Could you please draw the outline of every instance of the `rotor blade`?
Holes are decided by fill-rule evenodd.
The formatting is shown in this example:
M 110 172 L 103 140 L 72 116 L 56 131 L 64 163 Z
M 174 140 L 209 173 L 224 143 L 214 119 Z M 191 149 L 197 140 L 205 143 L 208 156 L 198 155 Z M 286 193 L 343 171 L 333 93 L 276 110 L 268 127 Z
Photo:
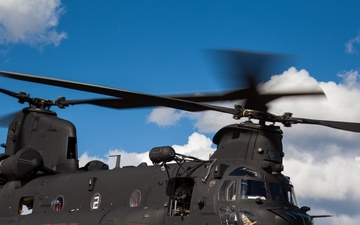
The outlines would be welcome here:
M 300 118 L 295 118 L 293 117 L 289 119 L 289 122 L 292 123 L 297 124 L 295 123 L 309 124 L 313 124 L 325 126 L 337 129 L 354 132 L 360 132 L 360 123 L 345 122 L 335 121 L 319 120 Z
M 120 109 L 140 108 L 147 107 L 163 106 L 165 105 L 161 105 L 151 102 L 143 102 L 131 101 L 127 99 L 111 98 L 97 98 L 99 99 L 77 100 L 64 100 L 59 103 L 66 105 L 87 104 L 95 105 L 109 108 Z M 238 110 L 232 109 L 234 108 L 229 108 L 220 106 L 212 105 L 201 103 L 193 103 L 201 107 L 195 109 L 195 107 L 191 110 L 184 109 L 180 107 L 171 107 L 178 109 L 192 112 L 196 112 L 208 110 L 211 110 L 234 115 L 238 115 L 239 114 Z
M 237 115 L 238 111 L 231 108 L 217 106 L 201 103 L 195 103 L 198 102 L 208 101 L 206 102 L 216 101 L 233 100 L 237 99 L 250 98 L 255 95 L 259 96 L 257 102 L 261 102 L 260 106 L 248 104 L 246 108 L 262 110 L 259 111 L 266 111 L 265 104 L 277 98 L 286 96 L 305 95 L 315 95 L 324 94 L 321 92 L 294 93 L 284 93 L 262 94 L 254 93 L 254 88 L 248 88 L 231 91 L 224 94 L 220 94 L 207 96 L 172 96 L 164 97 L 123 90 L 95 85 L 50 78 L 41 77 L 37 76 L 22 74 L 11 72 L 0 71 L 0 76 L 26 81 L 51 85 L 101 94 L 122 98 L 124 99 L 104 99 L 82 100 L 63 100 L 59 101 L 62 105 L 71 104 L 90 104 L 120 109 L 157 106 L 164 106 L 193 112 L 211 110 Z M 25 93 L 18 94 L 4 89 L 0 89 L 5 93 L 11 96 L 21 99 L 28 97 Z
M 260 96 L 265 104 L 270 102 L 279 98 L 286 97 L 305 96 L 311 96 L 326 97 L 325 93 L 321 90 L 313 90 L 315 91 L 300 92 L 296 92 L 278 93 L 274 93 L 260 94 Z
M 221 74 L 223 80 L 224 78 L 230 81 L 232 85 L 236 85 L 238 87 L 243 86 L 247 86 L 256 85 L 262 82 L 269 80 L 272 74 L 269 73 L 270 66 L 272 66 L 277 62 L 286 58 L 278 54 L 273 54 L 261 52 L 249 51 L 235 49 L 233 50 L 218 50 L 206 50 L 207 56 L 210 56 L 210 58 L 215 64 L 219 73 Z
M 12 112 L 14 113 L 9 113 L 4 115 L 0 117 L 0 127 L 5 127 L 9 126 L 10 123 L 13 118 L 14 120 L 14 118 L 18 112 Z
M 0 92 L 1 92 L 8 95 L 13 97 L 17 97 L 18 95 L 19 94 L 5 89 L 0 88 Z
M 24 99 L 29 97 L 28 96 L 26 93 L 22 92 L 18 93 L 14 92 L 1 88 L 0 87 L 0 92 L 1 92 L 12 97 L 14 97 L 18 99 L 19 99 L 19 101 Z
M 68 105 L 89 104 L 104 107 L 118 109 L 140 108 L 143 107 L 153 107 L 157 105 L 150 102 L 142 102 L 130 101 L 126 99 L 116 98 L 97 98 L 95 99 L 91 99 L 71 100 L 63 100 L 59 103 L 63 104 Z
M 139 102 L 127 99 L 113 98 L 96 98 L 98 99 L 78 100 L 65 100 L 60 103 L 72 105 L 79 104 L 89 104 L 106 107 L 120 109 L 133 108 L 148 107 L 157 106 L 157 104 L 153 102 Z M 188 101 L 195 102 L 211 102 L 231 100 L 240 99 L 239 96 L 245 96 L 241 98 L 246 98 L 249 94 L 247 89 L 238 90 L 227 92 L 224 94 L 197 95 L 182 95 L 162 96 L 168 98 Z
M 250 93 L 247 98 L 244 107 L 265 112 L 269 109 L 266 105 L 269 101 L 264 99 L 258 90 L 257 85 L 270 79 L 273 74 L 270 70 L 271 67 L 276 67 L 285 59 L 284 55 L 264 53 L 251 51 L 235 50 L 208 50 L 209 55 L 217 65 L 219 69 L 219 73 L 224 77 L 229 79 L 232 85 L 239 87 L 247 86 Z
M 195 102 L 205 102 L 228 101 L 244 99 L 250 99 L 254 91 L 250 88 L 245 88 L 243 89 L 234 90 L 226 92 L 223 94 L 215 94 L 195 96 L 193 95 L 180 95 L 164 96 L 167 97 L 179 99 Z M 305 96 L 325 96 L 325 93 L 321 90 L 316 90 L 312 91 L 302 92 L 272 93 L 258 94 L 259 98 L 260 98 L 262 103 L 266 104 L 276 99 L 284 97 Z M 254 108 L 248 107 L 250 110 Z
M 230 101 L 250 98 L 253 93 L 250 87 L 249 88 L 241 89 L 228 91 L 222 94 L 208 93 L 204 95 L 180 95 L 162 96 L 168 98 L 179 99 L 194 102 L 209 102 L 226 101 Z M 134 108 L 158 106 L 152 102 L 140 102 L 130 101 L 127 99 L 113 98 L 97 98 L 99 99 L 79 100 L 67 100 L 62 104 L 68 104 L 72 105 L 79 104 L 90 104 L 99 106 L 120 109 Z M 299 92 L 277 93 L 272 93 L 260 94 L 263 104 L 267 104 L 267 103 L 279 98 L 285 97 L 302 96 L 326 96 L 322 90 L 316 90 L 318 91 Z M 252 109 L 254 108 L 248 107 Z
M 74 105 L 79 104 L 90 104 L 105 107 L 119 109 L 137 108 L 146 107 L 152 107 L 157 105 L 150 102 L 141 102 L 129 101 L 128 99 L 112 98 L 96 98 L 98 99 L 78 100 L 69 100 L 61 101 L 62 104 Z M 188 96 L 181 95 L 183 96 L 165 96 L 167 97 L 185 100 L 195 102 L 206 102 L 227 101 L 239 99 L 238 96 L 244 96 L 243 99 L 245 99 L 249 94 L 248 89 L 242 89 L 240 90 L 228 92 L 222 95 L 214 95 L 194 96 L 186 95 Z M 308 92 L 280 93 L 262 94 L 263 101 L 267 103 L 274 100 L 278 98 L 290 96 L 307 96 L 311 95 L 318 96 L 324 96 L 324 93 L 321 91 L 314 91 L 312 92 Z
M 187 111 L 194 112 L 200 111 L 211 110 L 232 114 L 238 114 L 237 110 L 230 108 L 223 107 L 206 104 L 197 103 L 185 100 L 169 98 L 170 97 L 163 97 L 141 93 L 107 87 L 77 82 L 43 77 L 24 74 L 16 73 L 12 72 L 0 71 L 0 76 L 31 82 L 44 84 L 61 87 L 78 90 L 101 94 L 116 97 L 127 99 L 140 103 L 146 104 L 149 103 L 155 106 L 163 106 Z
M 313 95 L 315 92 L 303 93 L 295 93 L 259 94 L 256 85 L 266 77 L 264 72 L 270 63 L 279 58 L 279 55 L 264 53 L 246 51 L 232 50 L 209 50 L 217 59 L 225 70 L 225 74 L 235 79 L 238 88 L 241 80 L 245 80 L 248 87 L 218 95 L 196 96 L 173 96 L 163 97 L 117 89 L 75 82 L 60 80 L 10 72 L 0 71 L 0 75 L 10 78 L 68 88 L 96 93 L 122 98 L 124 100 L 108 100 L 100 101 L 99 99 L 88 103 L 91 104 L 115 108 L 132 108 L 154 106 L 163 106 L 180 109 L 188 111 L 219 110 L 204 104 L 197 104 L 193 102 L 207 102 L 246 99 L 245 108 L 267 112 L 267 108 L 266 104 L 274 99 L 286 96 L 303 95 Z M 87 100 L 76 103 L 74 101 L 73 104 L 85 104 Z

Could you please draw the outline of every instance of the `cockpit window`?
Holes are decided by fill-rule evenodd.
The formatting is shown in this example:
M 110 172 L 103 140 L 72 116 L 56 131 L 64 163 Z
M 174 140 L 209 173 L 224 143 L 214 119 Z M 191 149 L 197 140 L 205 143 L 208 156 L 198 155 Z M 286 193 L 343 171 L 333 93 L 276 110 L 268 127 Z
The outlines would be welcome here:
M 236 199 L 237 182 L 236 181 L 226 180 L 222 185 L 219 190 L 219 200 L 222 201 L 235 201 Z
M 298 203 L 296 198 L 294 189 L 292 185 L 291 184 L 282 186 L 282 185 L 275 183 L 269 183 L 269 187 L 271 198 L 276 201 L 285 203 L 285 202 L 290 204 L 293 205 L 298 206 Z
M 240 167 L 232 171 L 229 175 L 230 176 L 236 176 L 253 177 L 258 177 L 258 172 L 255 171 L 244 167 Z
M 241 181 L 241 198 L 244 199 L 255 199 L 259 198 L 263 200 L 266 200 L 266 192 L 265 185 L 263 181 L 242 179 L 244 180 Z

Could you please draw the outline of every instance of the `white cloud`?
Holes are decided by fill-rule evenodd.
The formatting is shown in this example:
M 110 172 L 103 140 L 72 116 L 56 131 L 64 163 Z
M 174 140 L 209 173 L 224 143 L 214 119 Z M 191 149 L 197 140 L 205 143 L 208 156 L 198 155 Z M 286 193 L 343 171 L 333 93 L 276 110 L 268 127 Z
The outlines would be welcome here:
M 216 150 L 211 147 L 212 144 L 212 140 L 205 136 L 205 135 L 194 132 L 188 139 L 188 143 L 184 145 L 175 145 L 171 146 L 175 149 L 176 152 L 184 155 L 188 155 L 196 157 L 204 160 L 208 160 L 210 155 Z
M 176 125 L 178 121 L 182 118 L 188 118 L 194 122 L 194 127 L 200 132 L 207 133 L 211 133 L 217 130 L 227 124 L 235 123 L 232 117 L 233 116 L 229 114 L 224 116 L 223 113 L 213 111 L 209 111 L 194 113 L 189 112 L 181 111 L 174 109 L 162 107 L 157 107 L 150 113 L 146 121 L 150 123 L 154 123 L 161 127 L 171 126 Z M 236 102 L 231 101 L 223 103 L 219 103 L 216 105 L 227 107 L 232 107 Z
M 200 132 L 209 133 L 213 132 L 218 130 L 226 124 L 230 124 L 235 122 L 234 121 L 232 117 L 232 115 L 225 115 L 225 117 L 222 113 L 210 111 L 209 111 L 199 114 L 195 114 L 191 116 L 191 119 L 195 120 L 194 125 Z
M 270 92 L 289 91 L 293 92 L 297 90 L 301 91 L 312 90 L 320 90 L 319 85 L 315 78 L 311 77 L 309 73 L 305 70 L 304 69 L 300 70 L 295 69 L 297 68 L 292 67 L 285 71 L 279 75 L 275 75 L 271 77 L 271 79 L 262 85 L 261 88 L 264 92 Z
M 0 44 L 14 44 L 21 43 L 28 44 L 32 46 L 41 47 L 48 45 L 58 46 L 63 39 L 67 38 L 67 34 L 64 32 L 60 32 L 56 31 L 59 21 L 59 19 L 64 10 L 60 0 L 0 0 Z
M 345 45 L 345 52 L 348 53 L 352 54 L 356 54 L 359 52 L 355 49 L 354 45 L 357 44 L 359 44 L 360 42 L 360 31 L 357 36 L 349 40 Z
M 360 163 L 357 161 L 355 156 L 351 157 L 347 156 L 333 155 L 328 156 L 327 149 L 323 149 L 323 154 L 324 160 L 319 160 L 310 153 L 298 148 L 294 146 L 288 145 L 286 148 L 286 155 L 291 151 L 295 151 L 296 157 L 286 157 L 284 161 L 285 173 L 291 175 L 291 179 L 296 188 L 297 192 L 301 193 L 301 197 L 305 198 L 322 200 L 345 201 L 350 198 L 353 200 L 360 201 L 360 192 L 358 185 L 360 182 L 360 177 L 358 176 L 360 169 Z
M 109 165 L 110 168 L 114 168 L 116 163 L 116 157 L 109 157 L 119 155 L 121 156 L 120 166 L 128 166 L 133 165 L 135 166 L 143 162 L 150 163 L 152 163 L 151 162 L 148 157 L 148 152 L 142 153 L 127 152 L 123 150 L 119 150 L 115 149 L 113 150 L 109 150 L 108 153 L 102 156 L 89 156 L 87 152 L 83 153 L 79 158 L 79 166 L 81 167 L 85 166 L 88 162 L 95 160 L 99 160 Z
M 284 173 L 290 176 L 298 194 L 304 202 L 309 201 L 317 201 L 320 208 L 311 210 L 310 214 L 330 214 L 335 217 L 316 220 L 316 224 L 326 225 L 345 224 L 358 224 L 359 217 L 338 207 L 335 209 L 329 205 L 353 205 L 356 209 L 360 204 L 360 191 L 357 187 L 360 182 L 359 176 L 360 168 L 358 146 L 359 134 L 318 126 L 297 124 L 290 128 L 283 128 L 284 134 L 284 146 L 285 158 L 284 162 L 285 168 Z M 293 67 L 282 74 L 274 77 L 262 87 L 267 91 L 282 90 L 289 87 L 292 91 L 306 86 L 311 88 L 319 85 L 326 94 L 326 98 L 284 98 L 270 103 L 270 111 L 280 115 L 286 111 L 294 112 L 294 117 L 360 122 L 358 115 L 360 108 L 356 103 L 360 100 L 360 92 L 358 76 L 358 71 L 345 71 L 338 74 L 343 79 L 340 84 L 333 82 L 323 82 L 317 81 L 309 75 L 307 71 L 303 70 L 297 71 Z M 322 209 L 327 213 L 318 213 Z
M 335 215 L 334 217 L 327 219 L 327 223 L 324 223 L 324 225 L 337 225 L 341 224 L 352 225 L 357 225 L 359 223 L 360 217 L 360 216 L 350 217 L 348 215 L 344 214 L 339 214 L 341 215 Z M 321 225 L 320 223 L 319 225 Z
M 270 81 L 264 83 L 261 87 L 262 92 L 266 93 L 269 92 L 289 91 L 293 92 L 297 90 L 301 91 L 308 90 L 323 90 L 326 96 L 290 97 L 284 97 L 274 101 L 269 104 L 270 112 L 277 114 L 282 114 L 289 111 L 294 113 L 294 117 L 304 117 L 316 119 L 358 121 L 358 113 L 360 110 L 360 105 L 353 103 L 360 101 L 360 89 L 358 83 L 359 72 L 355 70 L 340 72 L 339 76 L 344 80 L 340 85 L 333 82 L 320 82 L 310 76 L 306 70 L 299 71 L 292 67 L 283 73 L 272 77 Z M 210 111 L 195 113 L 179 112 L 178 110 L 163 108 L 156 108 L 149 116 L 148 122 L 152 122 L 162 126 L 167 126 L 172 125 L 181 118 L 188 118 L 194 121 L 194 125 L 199 131 L 208 133 L 215 132 L 221 127 L 234 122 L 231 115 Z M 217 105 L 232 107 L 235 102 L 230 101 Z
M 148 122 L 150 123 L 154 123 L 161 127 L 166 126 L 171 126 L 176 124 L 184 115 L 184 113 L 171 108 L 157 107 L 150 113 L 150 114 L 147 119 Z
M 343 80 L 344 85 L 350 88 L 353 88 L 358 87 L 359 83 L 359 71 L 355 70 L 352 70 L 348 71 L 343 71 L 339 73 L 338 72 L 338 76 L 342 78 Z
M 138 153 L 132 152 L 127 152 L 123 150 L 119 150 L 115 149 L 116 150 L 110 150 L 106 155 L 102 156 L 89 156 L 86 152 L 82 154 L 79 158 L 79 164 L 81 168 L 88 162 L 92 160 L 99 160 L 109 165 L 110 168 L 114 168 L 116 161 L 116 157 L 108 157 L 114 155 L 121 155 L 121 166 L 137 165 L 143 162 L 150 164 L 152 164 L 148 156 L 149 152 Z M 205 160 L 209 159 L 209 155 L 213 153 L 215 149 L 211 147 L 212 143 L 211 139 L 202 134 L 195 132 L 188 137 L 188 143 L 181 145 L 172 145 L 176 152 L 185 155 L 190 155 Z
M 232 119 L 232 115 L 225 115 L 222 113 L 212 111 L 208 111 L 195 113 L 182 112 L 174 109 L 164 108 L 155 108 L 148 117 L 148 122 L 153 122 L 160 126 L 168 126 L 173 125 L 181 118 L 188 118 L 194 121 L 194 126 L 201 132 L 209 133 L 214 132 L 226 125 L 236 122 Z M 298 90 L 316 89 L 320 90 L 319 83 L 314 78 L 310 76 L 306 70 L 297 71 L 295 68 L 291 68 L 280 75 L 276 75 L 271 78 L 272 79 L 261 86 L 262 92 L 274 92 L 287 90 L 291 91 Z M 240 101 L 227 101 L 229 102 L 216 103 L 217 105 L 231 107 Z M 294 98 L 290 98 L 291 106 L 298 105 L 294 100 Z M 303 98 L 298 98 L 296 102 L 302 101 Z
M 359 223 L 360 217 L 359 215 L 354 216 L 350 216 L 346 214 L 340 213 L 329 212 L 329 211 L 322 209 L 318 209 L 316 210 L 311 210 L 310 213 L 312 215 L 330 215 L 333 217 L 317 218 L 315 220 L 315 224 L 318 225 L 356 225 Z

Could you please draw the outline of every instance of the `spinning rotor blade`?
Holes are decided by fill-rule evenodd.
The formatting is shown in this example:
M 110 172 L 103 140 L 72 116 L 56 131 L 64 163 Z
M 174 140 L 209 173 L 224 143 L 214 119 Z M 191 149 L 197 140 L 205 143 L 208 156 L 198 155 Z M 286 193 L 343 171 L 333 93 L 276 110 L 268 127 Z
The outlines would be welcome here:
M 52 101 L 34 98 L 30 98 L 27 94 L 22 92 L 18 93 L 13 92 L 0 88 L 0 92 L 4 93 L 10 96 L 18 98 L 20 102 L 24 102 L 35 103 L 39 101 L 43 104 L 49 105 L 56 105 L 60 107 L 64 107 L 70 104 L 91 104 L 114 108 L 131 108 L 149 106 L 162 106 L 169 107 L 192 112 L 211 110 L 231 114 L 237 119 L 243 117 L 247 117 L 257 119 L 261 121 L 276 122 L 280 122 L 287 126 L 299 123 L 320 125 L 343 130 L 355 132 L 360 132 L 360 123 L 354 123 L 334 121 L 318 120 L 291 117 L 291 114 L 285 114 L 282 116 L 276 116 L 266 112 L 258 110 L 247 110 L 237 104 L 234 108 L 230 108 L 194 102 L 197 97 L 199 101 L 207 100 L 211 100 L 211 98 L 200 96 L 190 96 L 180 98 L 164 97 L 157 96 L 107 87 L 76 82 L 50 78 L 0 71 L 0 75 L 11 78 L 21 80 L 45 84 L 85 91 L 117 97 L 125 99 L 101 99 L 79 100 L 66 100 L 60 97 L 57 101 Z M 15 115 L 11 114 L 0 118 L 0 125 L 7 123 Z M 287 95 L 287 94 L 269 94 L 262 96 L 270 100 Z M 306 95 L 309 93 L 290 93 L 289 95 Z M 230 95 L 238 91 L 225 94 L 221 97 Z M 238 90 L 241 92 L 245 90 Z M 322 94 L 320 92 L 316 94 Z
M 0 76 L 31 82 L 44 84 L 61 87 L 78 90 L 101 94 L 121 98 L 127 99 L 135 102 L 138 104 L 150 104 L 153 106 L 162 106 L 169 107 L 192 112 L 210 110 L 237 115 L 237 110 L 230 108 L 223 107 L 206 104 L 197 103 L 185 100 L 180 99 L 176 99 L 168 97 L 163 97 L 141 93 L 118 89 L 95 85 L 83 83 L 64 80 L 43 77 L 10 72 L 0 71 Z
M 169 107 L 194 112 L 208 110 L 212 110 L 229 113 L 228 110 L 214 106 L 205 104 L 197 104 L 194 102 L 208 102 L 247 99 L 244 107 L 266 112 L 267 108 L 266 104 L 272 100 L 286 96 L 317 95 L 325 95 L 322 91 L 291 93 L 283 93 L 259 94 L 256 86 L 261 78 L 265 78 L 264 74 L 267 65 L 279 58 L 276 54 L 266 54 L 254 52 L 233 50 L 209 50 L 218 60 L 225 70 L 225 74 L 235 79 L 238 87 L 243 86 L 242 81 L 245 80 L 247 88 L 239 89 L 222 94 L 212 94 L 204 96 L 192 96 L 188 95 L 182 96 L 158 96 L 105 87 L 69 81 L 40 77 L 10 72 L 0 71 L 0 75 L 6 77 L 21 80 L 51 85 L 85 91 L 117 97 L 122 99 L 102 99 L 62 101 L 62 104 L 91 104 L 100 106 L 120 109 L 159 106 Z
M 105 107 L 117 109 L 125 109 L 134 108 L 149 107 L 158 106 L 150 102 L 145 102 L 147 103 L 130 101 L 128 99 L 112 98 L 97 98 L 99 99 L 79 100 L 66 100 L 61 103 L 70 105 L 81 104 L 90 104 Z M 241 90 L 235 91 L 222 95 L 215 95 L 193 96 L 166 96 L 166 97 L 178 99 L 195 102 L 208 102 L 225 101 L 239 99 L 239 96 L 246 96 L 249 89 L 243 89 Z M 284 94 L 282 93 L 262 94 L 261 96 L 266 103 L 267 103 L 279 98 L 289 96 L 301 96 L 318 95 L 322 96 L 325 94 L 321 91 L 317 91 L 319 92 L 313 91 L 315 92 L 302 92 L 304 93 L 299 92 L 289 93 Z
M 248 87 L 249 94 L 243 97 L 247 99 L 244 107 L 250 109 L 266 112 L 269 108 L 265 105 L 274 99 L 286 96 L 301 95 L 306 95 L 306 93 L 301 93 L 297 94 L 293 93 L 278 93 L 270 97 L 266 94 L 260 94 L 257 87 L 259 83 L 269 80 L 272 74 L 270 73 L 269 69 L 275 65 L 279 65 L 286 58 L 282 55 L 248 51 L 230 50 L 209 50 L 207 52 L 218 66 L 220 70 L 220 74 L 227 76 L 233 85 L 234 83 L 239 87 L 244 86 Z M 309 92 L 308 95 L 317 94 L 324 94 L 318 90 L 317 92 Z
M 90 104 L 105 107 L 120 109 L 160 106 L 170 107 L 193 112 L 208 110 L 213 110 L 228 113 L 235 115 L 237 113 L 232 109 L 212 105 L 195 103 L 200 102 L 225 101 L 238 99 L 251 98 L 254 91 L 248 88 L 231 91 L 221 94 L 213 94 L 201 96 L 165 96 L 163 97 L 134 92 L 88 84 L 81 83 L 35 76 L 9 72 L 0 71 L 0 75 L 11 78 L 21 80 L 57 86 L 108 95 L 121 98 L 106 98 L 83 100 L 72 100 L 58 99 L 57 101 L 51 102 L 52 105 L 56 105 L 62 108 L 67 105 L 84 104 Z M 267 103 L 275 99 L 286 96 L 313 95 L 322 95 L 324 92 L 306 92 L 304 93 L 281 93 L 265 94 L 261 95 L 262 102 Z M 29 96 L 24 93 L 20 93 L 20 94 L 2 89 L 0 91 L 13 97 L 29 102 Z
M 65 103 L 70 105 L 79 104 L 90 104 L 99 106 L 112 108 L 119 109 L 136 108 L 145 107 L 150 107 L 157 106 L 157 104 L 153 102 L 137 102 L 126 99 L 114 98 L 97 98 L 99 99 L 79 100 L 66 100 Z M 245 96 L 249 94 L 247 89 L 240 89 L 242 90 L 231 91 L 224 94 L 199 95 L 186 95 L 162 96 L 168 98 L 188 101 L 195 102 L 212 102 L 219 101 L 232 100 L 236 99 L 240 96 Z
M 0 119 L 0 127 L 7 127 L 14 118 L 18 112 L 13 112 L 15 113 L 11 113 L 1 116 Z
M 221 74 L 225 74 L 227 79 L 233 84 L 235 82 L 237 86 L 251 86 L 251 84 L 257 84 L 262 81 L 265 81 L 269 79 L 271 75 L 268 73 L 269 65 L 274 63 L 280 59 L 280 55 L 258 52 L 253 51 L 235 50 L 205 50 L 219 69 Z
M 214 62 L 219 65 L 221 74 L 225 74 L 230 81 L 230 82 L 234 83 L 239 87 L 244 85 L 248 87 L 249 93 L 245 104 L 245 108 L 248 108 L 261 111 L 267 111 L 267 107 L 266 104 L 260 96 L 256 86 L 263 77 L 263 73 L 267 64 L 269 64 L 269 61 L 273 59 L 273 55 L 259 53 L 246 51 L 230 50 L 210 50 L 209 52 L 216 61 Z

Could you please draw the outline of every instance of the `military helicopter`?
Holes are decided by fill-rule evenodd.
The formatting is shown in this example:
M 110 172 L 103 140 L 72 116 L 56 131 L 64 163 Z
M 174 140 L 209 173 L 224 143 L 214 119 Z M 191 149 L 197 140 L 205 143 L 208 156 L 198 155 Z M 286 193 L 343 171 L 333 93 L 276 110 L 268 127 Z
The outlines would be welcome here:
M 0 155 L 0 224 L 78 225 L 82 224 L 121 225 L 169 225 L 173 224 L 222 225 L 309 225 L 314 223 L 315 218 L 329 215 L 308 215 L 310 208 L 306 206 L 299 207 L 290 178 L 282 174 L 283 166 L 282 130 L 275 123 L 280 123 L 289 126 L 300 123 L 321 125 L 353 132 L 360 132 L 360 123 L 354 123 L 297 118 L 288 113 L 278 116 L 267 112 L 266 103 L 283 96 L 310 95 L 323 95 L 323 91 L 260 94 L 252 77 L 257 72 L 247 70 L 249 87 L 230 91 L 222 94 L 212 94 L 204 96 L 185 95 L 179 96 L 158 96 L 89 84 L 4 71 L 0 71 L 0 76 L 8 78 L 56 86 L 111 96 L 114 98 L 79 100 L 66 100 L 63 96 L 56 100 L 34 98 L 23 92 L 18 93 L 0 88 L 1 92 L 29 105 L 14 116 L 8 128 L 8 132 L 4 153 Z M 177 153 L 171 146 L 154 147 L 148 154 L 154 165 L 141 164 L 134 166 L 120 167 L 120 156 L 114 169 L 109 169 L 108 165 L 98 160 L 90 161 L 83 167 L 79 168 L 76 129 L 72 122 L 60 118 L 50 108 L 54 106 L 61 108 L 77 104 L 90 104 L 118 109 L 142 107 L 163 106 L 193 112 L 212 110 L 232 115 L 236 120 L 247 116 L 249 120 L 224 127 L 215 134 L 213 141 L 217 146 L 216 151 L 206 160 Z M 227 100 L 236 100 L 242 98 L 246 99 L 245 108 L 239 105 L 229 108 L 203 102 Z

